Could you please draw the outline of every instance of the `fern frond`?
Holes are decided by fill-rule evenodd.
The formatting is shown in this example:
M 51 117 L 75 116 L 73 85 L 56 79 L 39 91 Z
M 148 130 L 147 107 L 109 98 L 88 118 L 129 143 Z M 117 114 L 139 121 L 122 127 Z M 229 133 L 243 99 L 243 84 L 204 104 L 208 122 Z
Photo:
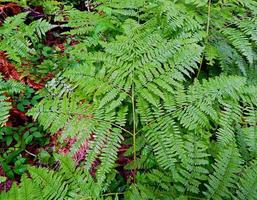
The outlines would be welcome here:
M 231 28 L 228 28 L 223 31 L 223 32 L 228 38 L 235 47 L 237 49 L 245 56 L 250 64 L 252 64 L 254 59 L 254 56 L 253 51 L 251 45 L 251 44 L 245 36 L 239 31 L 235 29 Z
M 29 178 L 25 173 L 23 176 L 19 185 L 14 185 L 9 192 L 6 193 L 4 192 L 0 194 L 0 198 L 4 200 L 32 200 L 36 199 L 43 200 L 47 199 L 51 200 L 58 199 L 63 199 L 67 200 L 69 199 L 94 198 L 98 196 L 97 193 L 99 194 L 104 189 L 93 186 L 94 180 L 90 177 L 88 173 L 76 167 L 74 162 L 71 158 L 67 157 L 58 156 L 58 159 L 60 159 L 60 168 L 56 171 L 51 170 L 46 168 L 29 167 Z
M 130 17 L 134 17 L 139 16 L 139 12 L 137 11 L 141 10 L 145 3 L 146 2 L 142 0 L 134 1 L 126 0 L 122 1 L 116 0 L 109 2 L 111 1 L 103 0 L 99 1 L 103 3 L 103 4 L 96 9 L 103 11 L 108 15 L 111 15 L 119 17 L 122 16 Z
M 234 129 L 233 127 L 235 126 L 234 123 L 239 122 L 241 121 L 241 117 L 242 115 L 240 106 L 232 102 L 228 103 L 230 104 L 224 104 L 224 109 L 225 110 L 221 111 L 220 122 L 219 120 L 220 127 L 217 132 L 218 140 L 220 142 L 224 144 L 228 144 L 234 141 Z
M 201 6 L 205 6 L 208 2 L 208 0 L 185 0 L 185 3 L 192 4 L 193 4 L 199 7 Z
M 105 175 L 110 172 L 113 167 L 115 166 L 115 162 L 117 158 L 117 155 L 118 149 L 120 146 L 121 142 L 123 139 L 120 133 L 121 133 L 120 129 L 113 129 L 113 131 L 110 136 L 109 134 L 105 145 L 102 149 L 100 157 L 101 162 L 101 166 L 98 168 L 97 173 L 97 178 L 99 183 L 102 183 L 105 179 Z
M 8 120 L 9 112 L 9 111 L 11 107 L 11 103 L 7 102 L 6 101 L 6 97 L 5 97 L 1 95 L 0 96 L 0 114 L 1 112 L 0 117 L 0 127 L 4 126 L 7 120 Z
M 31 41 L 37 42 L 46 34 L 44 33 L 54 27 L 45 20 L 39 20 L 35 21 L 28 25 L 25 24 L 25 18 L 29 13 L 21 13 L 12 17 L 8 17 L 0 28 L 0 39 L 1 37 L 0 45 L 0 49 L 7 52 L 9 58 L 15 61 L 19 64 L 21 64 L 21 58 L 30 57 L 28 56 L 36 52 L 32 45 Z
M 40 19 L 39 20 L 33 21 L 28 27 L 26 31 L 27 33 L 31 32 L 32 33 L 30 37 L 33 39 L 38 39 L 35 41 L 42 39 L 45 35 L 46 32 L 55 27 L 48 22 L 44 20 Z M 37 37 L 37 38 L 34 36 L 35 34 Z
M 257 124 L 256 126 L 257 118 L 257 113 L 253 106 L 250 106 L 245 109 L 245 117 L 247 125 L 242 128 L 243 134 L 245 141 L 248 146 L 250 152 L 251 152 L 255 155 L 257 155 L 257 143 L 256 145 L 257 139 Z
M 29 171 L 34 181 L 34 183 L 38 185 L 43 191 L 44 195 L 43 195 L 45 199 L 62 198 L 64 198 L 67 194 L 68 187 L 66 183 L 64 182 L 63 177 L 58 174 L 56 174 L 52 171 L 46 170 L 48 169 L 38 168 L 30 168 Z
M 238 184 L 238 189 L 237 191 L 238 199 L 243 200 L 252 200 L 256 199 L 257 193 L 257 169 L 257 162 L 255 161 L 253 161 L 244 171 L 241 178 L 240 177 L 240 181 Z
M 180 134 L 181 134 L 176 124 L 172 119 L 172 118 L 167 117 L 163 117 L 163 118 L 150 126 L 151 127 L 147 132 L 147 133 L 146 137 L 149 142 L 154 148 L 155 153 L 157 160 L 164 169 L 174 170 L 175 169 L 175 165 L 178 161 L 178 157 L 183 157 L 185 154 L 183 147 L 183 141 Z
M 237 22 L 237 24 L 242 31 L 247 35 L 250 36 L 251 40 L 255 42 L 256 45 L 257 43 L 257 31 L 256 27 L 257 23 L 257 19 L 255 18 L 251 18 L 247 19 L 244 19 Z
M 202 182 L 203 181 L 207 180 L 207 177 L 208 171 L 207 167 L 209 163 L 208 158 L 210 156 L 207 152 L 207 145 L 198 138 L 193 134 L 187 136 L 187 138 L 184 144 L 185 152 L 186 154 L 185 159 L 182 160 L 181 168 L 179 168 L 179 172 L 184 179 L 184 181 L 180 183 L 185 187 L 185 192 L 191 192 L 197 194 L 199 193 L 200 189 L 199 187 Z
M 6 81 L 2 80 L 2 76 L 0 74 L 0 127 L 1 127 L 5 124 L 8 119 L 9 115 L 9 111 L 11 107 L 11 102 L 8 102 L 8 98 L 7 95 L 9 95 L 20 92 L 24 89 L 24 85 L 16 81 L 12 80 Z
M 221 200 L 224 198 L 228 198 L 232 196 L 232 191 L 235 187 L 235 185 L 237 182 L 236 178 L 236 174 L 240 172 L 242 161 L 240 157 L 240 155 L 237 149 L 237 148 L 232 145 L 225 148 L 224 146 L 223 148 L 219 154 L 213 167 L 214 168 L 214 172 L 209 177 L 209 181 L 207 185 L 206 184 L 207 190 L 207 192 L 204 192 L 206 198 L 210 199 Z
M 83 36 L 85 37 L 85 35 L 90 36 L 97 36 L 98 34 L 103 32 L 109 29 L 114 29 L 114 27 L 106 18 L 102 17 L 98 14 L 91 12 L 84 12 L 74 9 L 70 9 L 67 13 L 69 20 L 67 24 L 65 24 L 65 27 L 67 27 L 71 28 L 71 30 L 62 34 L 65 34 Z M 90 37 L 87 39 L 91 40 L 95 37 Z

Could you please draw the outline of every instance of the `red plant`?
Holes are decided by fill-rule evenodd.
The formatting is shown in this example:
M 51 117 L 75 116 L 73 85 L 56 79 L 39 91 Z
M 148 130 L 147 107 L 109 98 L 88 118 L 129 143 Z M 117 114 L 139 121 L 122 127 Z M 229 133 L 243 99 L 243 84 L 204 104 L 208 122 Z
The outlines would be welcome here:
M 8 16 L 12 16 L 17 14 L 20 13 L 22 8 L 17 4 L 15 3 L 9 3 L 1 5 L 0 6 L 0 18 L 3 23 L 4 19 L 8 17 Z
M 1 183 L 0 184 L 0 192 L 3 191 L 7 191 L 11 188 L 12 184 L 14 181 L 7 178 L 7 177 L 2 167 L 1 166 L 0 164 L 0 176 L 5 177 L 6 177 L 6 181 L 5 181 Z
M 45 84 L 45 82 L 52 78 L 54 75 L 53 73 L 49 72 L 47 76 L 43 78 L 37 83 L 33 80 L 31 80 L 28 76 L 24 77 L 21 77 L 21 76 L 16 69 L 15 66 L 8 61 L 6 53 L 2 51 L 0 51 L 0 71 L 6 80 L 10 79 L 19 80 L 24 83 L 28 85 L 30 87 L 37 90 L 43 88 Z
M 20 78 L 18 73 L 14 66 L 15 65 L 13 65 L 7 60 L 7 56 L 5 52 L 4 51 L 0 51 L 0 73 L 1 71 L 5 79 L 12 79 L 19 80 Z
M 136 171 L 134 170 L 125 170 L 124 167 L 131 162 L 132 162 L 133 158 L 128 156 L 126 156 L 124 155 L 126 151 L 130 148 L 130 145 L 123 144 L 119 149 L 118 151 L 118 155 L 117 164 L 119 165 L 118 170 L 120 174 L 124 177 L 126 181 L 129 181 L 134 182 L 136 174 Z

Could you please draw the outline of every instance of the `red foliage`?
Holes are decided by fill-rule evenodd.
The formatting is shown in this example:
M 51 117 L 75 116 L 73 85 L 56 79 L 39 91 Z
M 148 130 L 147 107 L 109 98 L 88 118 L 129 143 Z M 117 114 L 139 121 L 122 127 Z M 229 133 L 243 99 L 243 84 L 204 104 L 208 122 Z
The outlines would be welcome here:
M 65 50 L 65 47 L 63 43 L 59 44 L 57 44 L 56 47 L 61 50 L 62 54 Z
M 21 125 L 28 121 L 28 118 L 25 113 L 18 110 L 17 108 L 13 107 L 10 112 L 10 116 L 8 122 L 9 126 L 15 126 L 13 127 Z
M 116 162 L 119 166 L 117 169 L 121 175 L 125 178 L 126 181 L 129 181 L 134 182 L 136 174 L 136 170 L 125 170 L 124 167 L 125 166 L 131 162 L 132 162 L 133 158 L 128 156 L 123 155 L 130 147 L 130 145 L 123 144 L 119 149 L 118 152 L 118 158 Z M 72 147 L 72 145 L 78 140 L 75 138 L 66 138 L 62 144 L 59 143 L 58 139 L 61 135 L 62 134 L 62 130 L 60 130 L 50 138 L 50 144 L 45 148 L 56 148 L 57 146 L 58 153 L 62 154 L 63 155 L 67 155 L 70 151 Z M 86 159 L 86 155 L 89 148 L 89 142 L 90 140 L 94 140 L 94 135 L 92 134 L 90 139 L 89 140 L 85 140 L 80 147 L 72 157 L 73 159 L 76 163 L 78 165 L 83 161 Z M 90 173 L 93 177 L 95 175 L 97 168 L 97 166 L 102 162 L 98 159 L 96 159 L 93 163 L 90 170 Z
M 0 52 L 0 73 L 1 71 L 5 79 L 12 79 L 19 80 L 20 78 L 18 73 L 14 66 L 15 65 L 13 65 L 7 60 L 7 56 L 5 52 L 1 51 Z
M 7 18 L 8 16 L 12 16 L 17 14 L 20 13 L 22 8 L 17 4 L 15 3 L 9 3 L 1 5 L 0 6 L 0 18 L 2 23 L 6 17 Z
M 7 179 L 4 183 L 0 183 L 0 193 L 2 191 L 6 191 L 10 190 L 11 187 L 14 181 L 9 179 Z
M 12 184 L 14 181 L 9 179 L 8 178 L 5 182 L 1 183 L 0 184 L 0 192 L 3 191 L 7 191 L 11 188 Z M 0 176 L 6 177 L 6 175 L 4 171 L 0 165 Z
M 31 6 L 31 7 L 33 11 L 33 12 L 40 13 L 44 13 L 44 9 L 43 6 Z
M 77 140 L 77 138 L 66 138 L 62 144 L 61 145 L 58 141 L 58 137 L 60 137 L 62 133 L 62 131 L 60 130 L 50 138 L 50 144 L 45 148 L 54 148 L 59 147 L 58 152 L 59 153 L 63 155 L 67 155 L 70 151 L 72 147 L 72 146 Z M 73 159 L 76 163 L 78 165 L 83 161 L 86 159 L 86 155 L 89 148 L 89 140 L 85 140 L 81 145 L 79 148 L 72 157 Z M 95 175 L 97 166 L 100 164 L 100 160 L 98 159 L 96 159 L 92 165 L 90 170 L 90 174 L 93 176 Z M 94 139 L 94 135 L 92 133 L 90 140 L 92 140 Z
M 79 149 L 73 156 L 73 160 L 78 164 L 85 159 L 87 151 L 89 146 L 88 147 L 89 143 L 88 140 L 85 140 L 83 144 L 81 145 Z
M 124 167 L 125 166 L 131 162 L 132 162 L 133 158 L 124 155 L 124 154 L 130 147 L 130 145 L 123 144 L 119 149 L 118 153 L 118 157 L 117 164 L 121 167 L 118 167 L 118 170 L 123 177 L 124 177 L 126 181 L 129 181 L 134 182 L 136 174 L 136 171 L 134 170 L 125 170 Z
M 74 46 L 80 43 L 78 42 L 80 41 L 72 40 L 70 44 L 72 46 Z
M 8 60 L 5 52 L 1 51 L 0 52 L 0 71 L 6 80 L 10 79 L 19 80 L 24 83 L 28 85 L 30 87 L 37 90 L 43 88 L 45 84 L 45 82 L 52 78 L 55 75 L 52 73 L 48 73 L 48 75 L 42 79 L 41 79 L 39 83 L 37 83 L 33 80 L 32 80 L 28 77 L 21 77 L 13 64 L 11 64 Z
M 61 30 L 51 30 L 47 32 L 46 35 L 44 42 L 45 45 L 52 46 L 57 46 L 62 44 L 66 41 L 65 40 L 59 37 L 55 36 L 55 35 L 54 31 L 59 31 Z

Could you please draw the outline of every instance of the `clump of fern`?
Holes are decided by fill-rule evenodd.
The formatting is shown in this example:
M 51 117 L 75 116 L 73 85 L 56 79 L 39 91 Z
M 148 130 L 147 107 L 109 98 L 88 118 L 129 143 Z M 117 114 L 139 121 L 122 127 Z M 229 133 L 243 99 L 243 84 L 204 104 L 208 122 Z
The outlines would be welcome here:
M 46 32 L 52 28 L 51 24 L 44 20 L 37 20 L 33 22 L 29 25 L 26 25 L 24 21 L 28 13 L 22 13 L 12 17 L 8 17 L 0 28 L 0 36 L 1 40 L 0 45 L 0 49 L 7 52 L 9 59 L 14 61 L 18 64 L 21 64 L 21 59 L 29 56 L 35 52 L 35 48 L 34 50 L 33 45 L 37 42 L 44 36 Z
M 58 169 L 54 171 L 43 167 L 38 168 L 34 167 L 29 167 L 29 176 L 26 174 L 24 174 L 21 179 L 21 183 L 17 186 L 15 183 L 12 187 L 11 190 L 6 193 L 1 193 L 0 198 L 4 200 L 35 199 L 43 199 L 41 200 L 50 199 L 77 199 L 94 198 L 94 195 L 105 189 L 95 186 L 92 177 L 88 175 L 82 170 L 76 167 L 75 163 L 71 158 L 67 157 L 62 157 L 58 156 Z
M 71 36 L 78 40 L 78 44 L 67 49 L 70 59 L 78 61 L 71 66 L 68 66 L 49 82 L 39 93 L 43 99 L 28 113 L 54 135 L 58 131 L 62 130 L 61 142 L 66 138 L 77 138 L 69 154 L 74 154 L 86 140 L 88 144 L 85 161 L 81 163 L 83 177 L 90 182 L 83 182 L 91 197 L 98 199 L 109 198 L 108 194 L 126 199 L 233 199 L 256 199 L 251 191 L 256 191 L 257 134 L 256 130 L 257 112 L 256 63 L 255 55 L 256 51 L 255 35 L 256 29 L 252 24 L 256 19 L 256 2 L 251 0 L 243 1 L 219 2 L 193 0 L 183 1 L 158 0 L 154 1 L 141 0 L 137 1 L 108 1 L 102 0 L 100 5 L 96 7 L 97 12 L 82 12 L 66 6 L 65 12 L 56 17 L 68 22 L 63 26 L 71 28 L 63 34 Z M 129 185 L 124 182 L 116 187 L 109 184 L 110 176 L 117 178 L 118 171 L 117 162 L 119 148 L 124 144 L 128 144 L 132 147 L 125 153 L 134 160 L 125 166 L 125 169 L 133 171 L 135 175 Z M 48 190 L 44 198 L 54 199 L 70 197 L 67 180 L 59 176 L 59 185 L 55 191 L 47 185 L 40 186 Z M 57 171 L 50 176 L 44 171 L 33 169 L 30 173 L 41 173 L 51 179 Z M 87 172 L 96 167 L 96 173 L 93 177 Z M 103 188 L 95 193 L 92 184 Z M 86 193 L 82 193 L 82 199 L 88 197 Z M 98 166 L 94 165 L 95 161 L 100 162 Z M 42 185 L 42 180 L 36 183 Z

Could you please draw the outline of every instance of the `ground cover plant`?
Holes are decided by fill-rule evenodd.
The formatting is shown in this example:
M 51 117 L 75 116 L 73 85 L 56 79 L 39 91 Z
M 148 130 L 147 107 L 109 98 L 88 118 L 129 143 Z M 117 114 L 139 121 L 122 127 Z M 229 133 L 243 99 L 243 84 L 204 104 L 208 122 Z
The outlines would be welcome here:
M 253 0 L 92 0 L 85 1 L 17 0 L 1 2 L 0 11 L 0 150 L 0 200 L 17 200 L 106 199 L 151 200 L 236 199 L 257 200 L 257 2 Z

